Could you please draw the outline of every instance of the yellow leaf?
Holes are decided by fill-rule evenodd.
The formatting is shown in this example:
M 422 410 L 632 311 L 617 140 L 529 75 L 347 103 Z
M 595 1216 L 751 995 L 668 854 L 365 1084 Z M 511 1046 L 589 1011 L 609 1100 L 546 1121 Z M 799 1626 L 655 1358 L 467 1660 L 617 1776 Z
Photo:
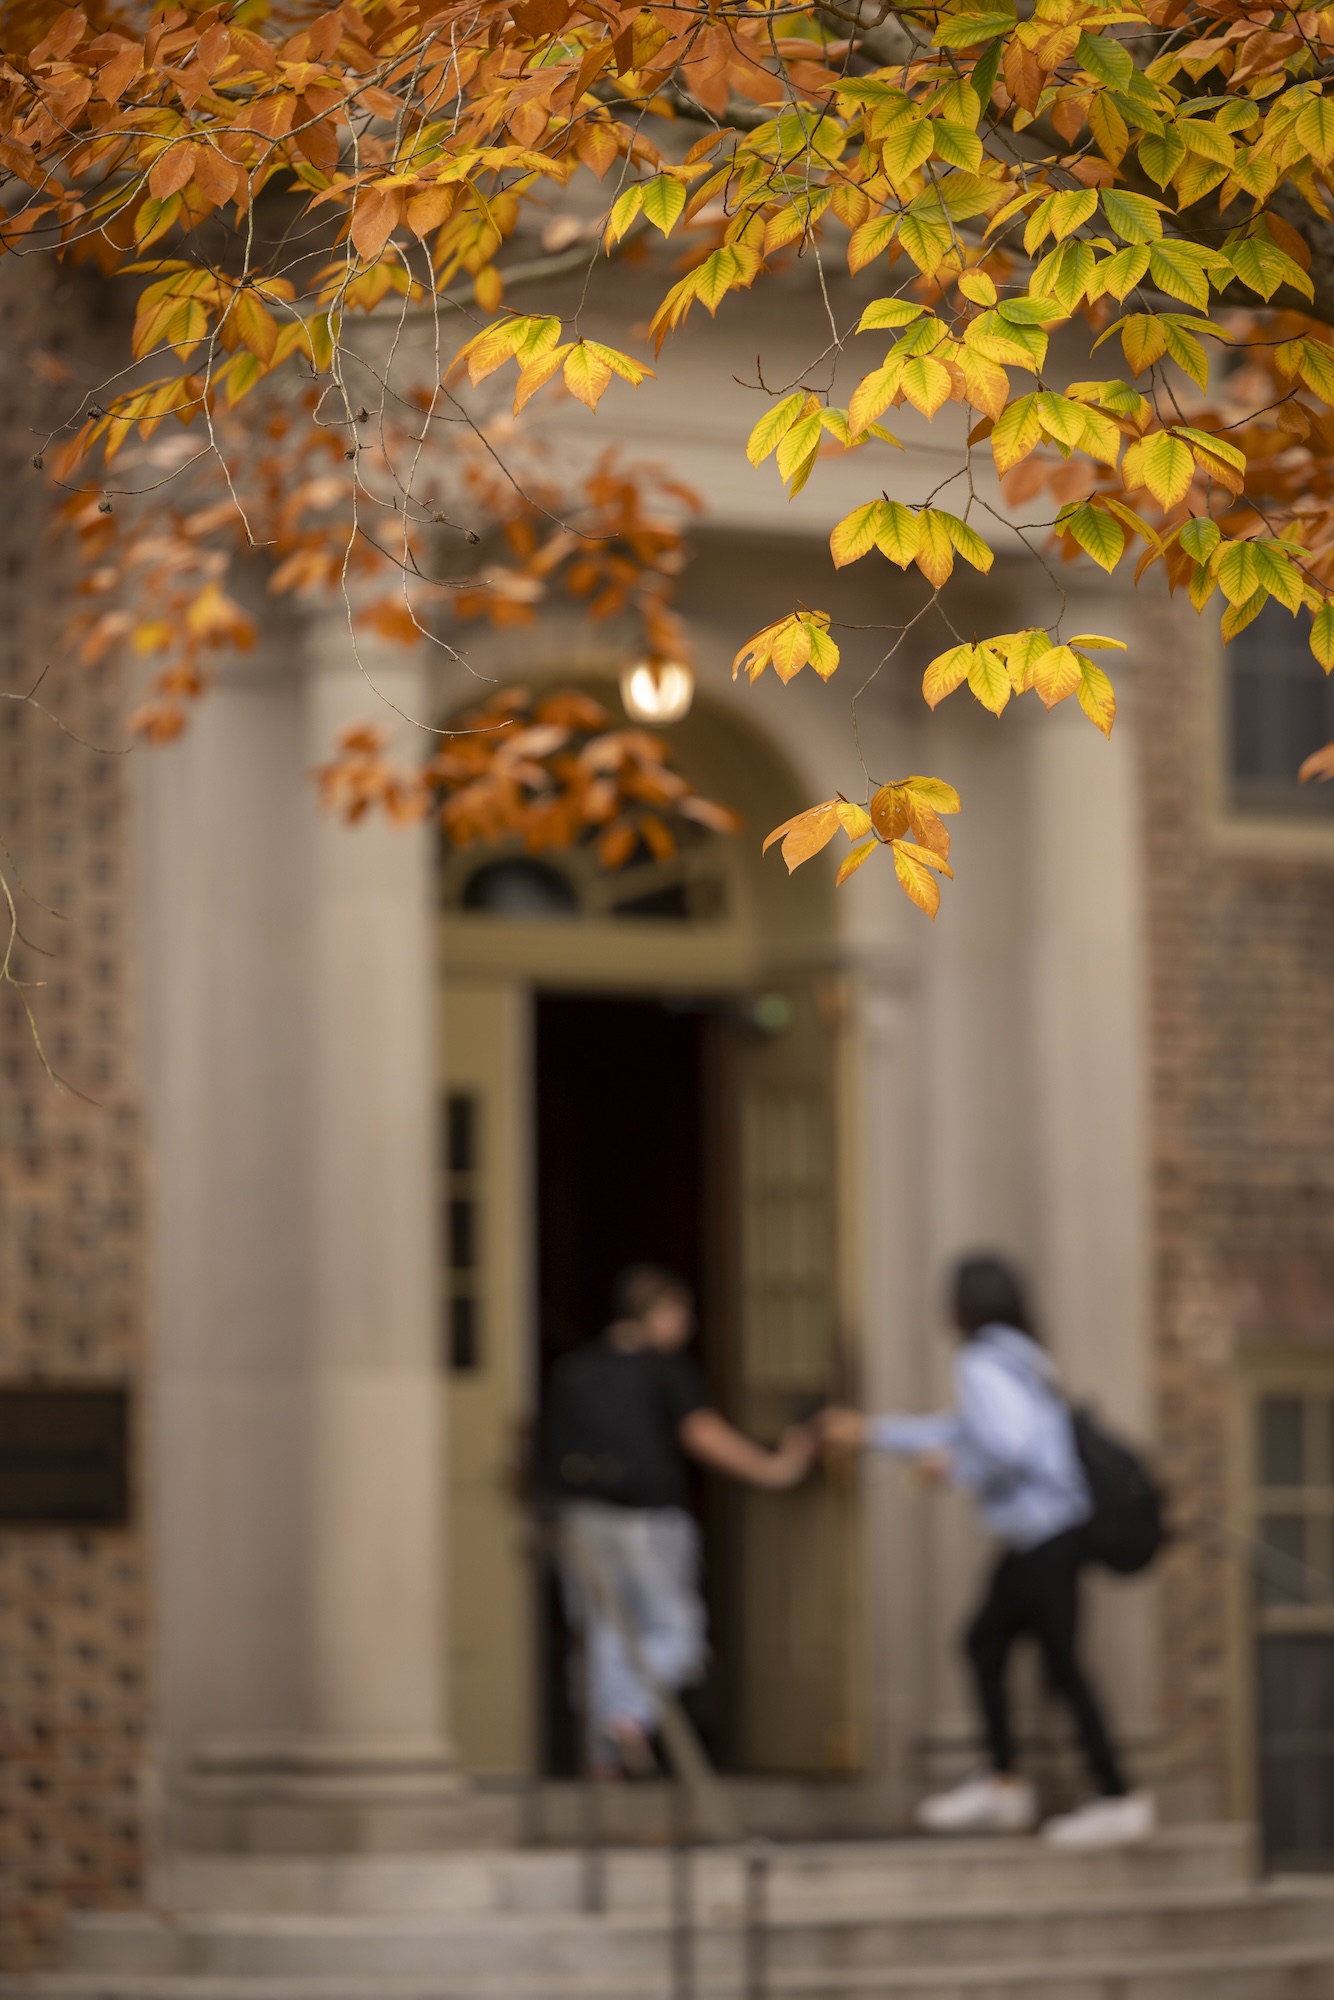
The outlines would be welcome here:
M 880 504 L 875 540 L 877 547 L 886 558 L 905 568 L 917 557 L 921 536 L 920 517 L 899 501 L 887 501 Z
M 1109 650 L 1128 651 L 1127 643 L 1117 639 L 1100 635 L 1080 634 L 1073 637 L 1070 642 L 1071 646 L 1094 650 Z
M 816 673 L 826 682 L 836 670 L 840 661 L 840 648 L 823 627 L 808 620 L 803 620 L 809 635 L 810 643 L 809 661 Z
M 938 814 L 952 814 L 961 811 L 961 802 L 957 790 L 941 779 L 931 776 L 913 775 L 903 781 L 903 788 L 916 800 L 929 807 Z
M 896 874 L 901 885 L 910 899 L 934 921 L 940 902 L 940 889 L 930 869 L 905 850 L 905 843 L 896 840 L 892 845 Z
M 518 379 L 513 409 L 516 416 L 531 398 L 560 368 L 572 351 L 573 344 L 563 344 L 547 350 L 525 366 Z
M 783 399 L 764 414 L 752 429 L 747 446 L 747 457 L 753 465 L 758 465 L 773 451 L 807 404 L 817 400 L 798 390 Z
M 835 880 L 835 886 L 841 886 L 871 855 L 881 843 L 876 838 L 872 837 L 853 849 L 840 864 Z
M 491 263 L 475 274 L 473 282 L 473 291 L 476 302 L 483 310 L 492 311 L 499 307 L 504 297 L 504 282 L 500 271 Z
M 277 342 L 279 329 L 271 314 L 265 309 L 252 289 L 242 289 L 234 295 L 230 318 L 246 347 L 264 364 L 272 359 Z
M 978 533 L 967 524 L 951 514 L 946 512 L 940 514 L 954 548 L 976 569 L 985 574 L 989 572 L 994 562 L 994 553 Z
M 1123 469 L 1127 487 L 1144 486 L 1163 507 L 1175 506 L 1188 492 L 1194 473 L 1194 459 L 1189 447 L 1181 439 L 1159 432 L 1133 445 L 1126 453 Z
M 1080 679 L 1077 693 L 1080 706 L 1088 717 L 1103 734 L 1110 737 L 1114 721 L 1116 708 L 1115 694 L 1109 679 L 1093 661 L 1080 657 Z
M 929 706 L 933 709 L 969 677 L 973 657 L 973 647 L 965 642 L 946 651 L 931 661 L 925 671 L 923 681 L 923 696 Z
M 1049 709 L 1068 697 L 1080 685 L 1081 673 L 1080 662 L 1069 645 L 1060 645 L 1048 648 L 1036 662 L 1032 670 L 1031 683 L 1045 706 Z
M 935 588 L 940 588 L 948 579 L 954 568 L 954 545 L 943 514 L 925 507 L 918 515 L 919 543 L 916 558 L 917 564 L 922 573 Z
M 902 373 L 902 388 L 906 399 L 928 418 L 932 417 L 949 397 L 952 384 L 950 375 L 942 363 L 930 357 L 913 357 L 905 362 Z
M 859 506 L 837 524 L 830 537 L 831 554 L 836 567 L 843 567 L 859 559 L 876 545 L 876 538 L 883 502 L 873 501 Z
M 896 844 L 902 852 L 923 865 L 953 879 L 953 872 L 945 855 L 934 849 L 909 839 L 903 839 Z
M 642 186 L 642 214 L 667 237 L 686 206 L 687 189 L 681 181 L 669 175 L 660 175 Z
M 1029 394 L 1018 399 L 1007 407 L 996 422 L 991 435 L 991 447 L 998 472 L 1004 473 L 1024 460 L 1042 440 L 1042 426 L 1038 415 L 1036 394 Z
M 992 713 L 999 715 L 1009 701 L 1012 691 L 1011 681 L 1004 662 L 996 652 L 983 644 L 972 649 L 972 656 L 967 675 L 970 688 L 979 702 Z

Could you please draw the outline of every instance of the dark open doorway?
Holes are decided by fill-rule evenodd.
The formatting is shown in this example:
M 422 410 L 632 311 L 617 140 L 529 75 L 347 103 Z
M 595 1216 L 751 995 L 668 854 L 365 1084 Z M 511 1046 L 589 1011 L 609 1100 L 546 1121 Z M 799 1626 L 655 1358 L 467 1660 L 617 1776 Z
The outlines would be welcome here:
M 709 1368 L 708 1169 L 706 1082 L 709 1020 L 705 1009 L 645 999 L 540 994 L 536 1007 L 536 1051 L 539 1382 L 541 1408 L 554 1362 L 573 1347 L 596 1337 L 609 1319 L 613 1279 L 628 1264 L 653 1261 L 682 1274 L 700 1302 L 701 1328 L 696 1353 Z M 578 1768 L 578 1745 L 565 1668 L 569 1642 L 555 1588 L 548 1584 L 538 1620 L 544 1654 L 539 1675 L 543 1764 L 550 1775 L 569 1775 Z M 710 1689 L 695 1697 L 696 1718 L 710 1737 Z M 696 1494 L 701 1519 L 705 1495 Z

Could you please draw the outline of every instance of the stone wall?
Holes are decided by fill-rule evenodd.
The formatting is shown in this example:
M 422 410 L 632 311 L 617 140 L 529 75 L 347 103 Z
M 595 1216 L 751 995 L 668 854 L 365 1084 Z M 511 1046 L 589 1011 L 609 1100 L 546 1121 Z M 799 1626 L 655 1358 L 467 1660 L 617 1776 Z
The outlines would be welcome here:
M 1152 1008 L 1153 1193 L 1160 1441 L 1180 1534 L 1163 1570 L 1164 1704 L 1173 1766 L 1196 1809 L 1214 1813 L 1247 1804 L 1247 1774 L 1231 1767 L 1231 1745 L 1245 1741 L 1237 1660 L 1229 1656 L 1229 1572 L 1242 1553 L 1219 1535 L 1231 1502 L 1230 1415 L 1238 1372 L 1258 1348 L 1334 1350 L 1334 854 L 1299 833 L 1286 843 L 1270 823 L 1229 820 L 1218 803 L 1222 774 L 1210 768 L 1222 739 L 1208 667 L 1209 625 L 1182 603 L 1164 611 L 1159 654 L 1145 658 L 1135 679 L 1136 708 L 1143 754 Z
M 0 690 L 26 691 L 50 661 L 39 699 L 73 736 L 29 706 L 0 701 L 0 837 L 11 858 L 0 864 L 63 920 L 20 898 L 23 929 L 50 957 L 23 949 L 15 962 L 24 977 L 46 981 L 28 995 L 49 1063 L 73 1088 L 59 1088 L 44 1071 L 19 994 L 0 988 L 0 1384 L 138 1384 L 142 1365 L 143 1166 L 134 1077 L 129 960 L 129 776 L 126 758 L 83 747 L 123 743 L 124 721 L 115 669 L 62 666 L 57 639 L 69 606 L 70 565 L 46 533 L 47 484 L 31 464 L 34 426 L 70 395 L 52 385 L 65 364 L 79 386 L 90 296 L 78 281 L 10 260 L 0 294 Z M 140 1873 L 139 1799 L 147 1707 L 146 1496 L 135 1486 L 128 1530 L 0 1529 L 0 1966 L 17 1969 L 53 1957 L 65 1907 L 133 1900 Z M 132 1393 L 133 1447 L 143 1420 L 142 1402 Z M 9 926 L 0 902 L 0 937 Z

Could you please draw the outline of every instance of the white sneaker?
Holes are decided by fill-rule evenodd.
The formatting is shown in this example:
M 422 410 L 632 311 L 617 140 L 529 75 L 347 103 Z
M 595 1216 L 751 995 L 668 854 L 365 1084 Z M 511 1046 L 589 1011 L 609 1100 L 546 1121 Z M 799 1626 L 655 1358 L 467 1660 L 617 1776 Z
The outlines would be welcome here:
M 1042 1829 L 1042 1838 L 1055 1846 L 1084 1849 L 1107 1848 L 1138 1843 L 1150 1838 L 1157 1826 L 1156 1804 L 1151 1794 L 1140 1792 L 1120 1797 L 1105 1796 L 1087 1802 L 1072 1812 L 1047 1820 Z
M 1034 1788 L 1027 1780 L 987 1774 L 969 1779 L 949 1791 L 922 1799 L 915 1810 L 918 1825 L 932 1833 L 1001 1832 L 1014 1833 L 1030 1831 L 1036 1823 L 1037 1809 Z

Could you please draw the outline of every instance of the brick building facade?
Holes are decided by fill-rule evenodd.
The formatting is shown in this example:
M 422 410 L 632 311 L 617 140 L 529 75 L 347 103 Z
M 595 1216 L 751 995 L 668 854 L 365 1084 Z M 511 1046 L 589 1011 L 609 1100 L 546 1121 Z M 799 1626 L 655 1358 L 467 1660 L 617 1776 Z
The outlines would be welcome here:
M 29 994 L 49 1062 L 75 1089 L 56 1089 L 42 1069 L 19 992 L 0 990 L 0 1393 L 37 1385 L 138 1388 L 145 1335 L 142 1284 L 144 1160 L 136 1096 L 130 968 L 129 787 L 125 758 L 84 747 L 124 742 L 124 711 L 116 669 L 58 665 L 57 635 L 68 610 L 69 570 L 47 535 L 30 461 L 43 358 L 61 352 L 59 275 L 38 272 L 0 290 L 0 587 L 4 603 L 0 651 L 6 695 L 29 689 L 50 661 L 39 698 L 53 719 L 14 700 L 0 704 L 0 834 L 24 932 L 48 957 L 20 947 L 13 962 L 18 977 L 45 983 Z M 88 1529 L 0 1524 L 0 1964 L 18 1968 L 53 1956 L 63 1911 L 70 1903 L 132 1900 L 140 1883 L 140 1804 L 149 1688 L 142 1454 L 133 1449 L 129 1525 Z M 130 1400 L 136 1429 L 143 1415 L 137 1395 Z
M 1183 605 L 1143 621 L 1158 656 L 1137 669 L 1127 718 L 1140 747 L 1139 877 L 1148 935 L 1150 1174 L 1154 1303 L 1149 1333 L 1160 1450 L 1173 1490 L 1181 1536 L 1164 1563 L 1158 1603 L 1161 1763 L 1185 1808 L 1201 1816 L 1257 1811 L 1256 1657 L 1258 1640 L 1246 1579 L 1257 1516 L 1249 1481 L 1257 1394 L 1286 1407 L 1295 1395 L 1334 1396 L 1334 1296 L 1334 1006 L 1334 819 L 1233 812 L 1228 796 L 1225 686 L 1208 659 L 1203 628 Z M 152 1519 L 145 1452 L 149 1272 L 146 1196 L 155 1172 L 141 1120 L 133 967 L 145 963 L 132 933 L 140 914 L 131 873 L 132 823 L 129 761 L 84 747 L 120 742 L 124 707 L 114 669 L 55 666 L 43 685 L 42 700 L 74 735 L 17 702 L 0 708 L 0 837 L 35 895 L 62 911 L 67 921 L 32 912 L 30 931 L 54 956 L 39 963 L 24 955 L 23 974 L 48 979 L 35 1004 L 51 1062 L 95 1103 L 54 1088 L 42 1071 L 17 994 L 0 991 L 0 1394 L 34 1382 L 132 1389 L 132 1490 L 128 1524 L 98 1528 L 0 1526 L 0 1962 L 19 1967 L 53 1957 L 62 1909 L 71 1904 L 131 1902 L 140 1890 L 148 1774 L 156 1768 L 148 1735 L 152 1675 L 146 1524 Z M 310 889 L 325 899 L 325 936 L 338 937 L 342 854 L 279 883 L 269 904 L 271 861 L 281 850 L 285 868 L 312 820 L 306 772 L 344 718 L 308 673 L 302 698 L 311 705 L 299 732 L 279 682 L 291 661 L 260 659 L 258 673 L 222 694 L 201 727 L 202 742 L 165 757 L 237 757 L 237 771 L 262 771 L 267 788 L 289 783 L 290 795 L 270 830 L 244 828 L 242 861 L 221 918 L 233 928 L 216 948 L 226 967 L 254 980 L 251 1011 L 238 1006 L 240 1053 L 221 1039 L 201 1045 L 235 1058 L 235 1068 L 216 1063 L 218 1104 L 205 1109 L 218 1127 L 247 1088 L 260 1038 L 246 1024 L 263 1023 L 263 1055 L 271 1064 L 272 1086 L 257 1091 L 286 1144 L 284 1093 L 308 1052 L 305 1014 L 339 991 L 341 980 L 322 976 L 302 988 L 269 1041 L 268 935 L 254 952 L 226 954 L 226 941 L 263 917 L 283 939 L 301 928 Z M 1053 850 L 1035 818 L 1030 852 L 1005 865 L 1006 884 L 991 882 L 985 840 L 975 846 L 936 934 L 886 902 L 887 915 L 865 916 L 857 977 L 880 980 L 864 1038 L 849 1057 L 882 1074 L 882 1125 L 916 1099 L 923 1043 L 910 1041 L 913 994 L 949 977 L 965 998 L 1004 988 L 1018 1023 L 1029 1003 L 1029 961 L 995 968 L 987 896 L 1014 895 L 1014 912 L 1026 907 L 1011 878 L 1038 874 Z M 54 650 L 69 583 L 26 496 L 32 491 L 30 434 L 43 354 L 60 353 L 61 300 L 48 287 L 66 281 L 26 275 L 0 292 L 0 490 L 11 499 L 0 520 L 0 574 L 4 585 L 3 688 L 11 693 L 29 686 Z M 955 749 L 976 777 L 977 817 L 988 781 L 996 788 L 996 824 L 1009 830 L 1009 800 L 1042 796 L 1062 770 L 1059 730 L 1076 727 L 1069 716 L 1035 717 L 1027 740 L 1006 716 L 1004 743 L 960 703 L 933 725 L 938 736 L 956 727 Z M 1029 1117 L 1029 1100 L 1058 1090 L 1036 1060 L 1018 1080 L 1006 1115 L 986 1105 L 959 1112 L 957 1162 L 981 1160 L 976 1228 L 1008 1241 L 1009 1222 L 1020 1249 L 1041 1245 L 1046 1218 L 1031 1222 L 1008 1198 L 1045 1140 L 1007 1156 L 988 1150 L 989 1133 Z M 205 1355 L 220 1328 L 225 1339 L 252 1314 L 254 1345 L 236 1358 L 236 1380 L 260 1396 L 270 1334 L 274 1348 L 308 1277 L 285 1267 L 259 1305 L 274 1312 L 271 1326 L 250 1299 L 217 1307 L 219 1322 L 163 1323 L 163 1343 L 189 1335 Z M 832 769 L 846 752 L 845 725 L 827 703 L 816 721 L 818 694 L 799 686 L 790 693 L 756 692 L 773 739 L 799 770 L 802 729 Z M 733 620 L 748 589 L 758 605 L 771 602 L 776 577 L 762 563 L 797 565 L 766 520 L 756 520 L 752 543 L 720 559 L 714 598 Z M 214 1306 L 225 1276 L 242 1267 L 266 1220 L 262 1187 L 250 1215 L 225 1219 L 232 1230 L 188 1301 Z M 921 1322 L 910 1335 L 934 1341 L 926 1303 L 945 1244 L 931 1237 L 929 1255 L 912 1240 L 903 1254 L 922 1263 L 900 1312 Z M 979 1029 L 970 1055 L 972 1080 L 997 1076 L 1018 1038 L 991 1043 Z M 974 1547 L 960 1540 L 941 1544 L 949 1591 L 971 1589 Z M 341 1052 L 356 1023 L 325 1024 L 326 1086 L 350 1069 Z M 715 700 L 733 699 L 725 668 L 739 636 L 719 611 Z M 905 1643 L 895 1660 L 923 1675 L 922 1714 L 947 1678 Z M 886 1394 L 918 1394 L 932 1377 L 914 1350 L 913 1366 L 887 1378 Z M 366 859 L 368 835 L 358 864 L 383 869 L 387 900 L 412 901 L 395 887 L 403 840 L 384 861 Z M 937 1662 L 951 1660 L 956 1605 L 941 1598 Z M 1077 1103 L 1068 1116 L 1067 1149 L 1097 1151 Z M 268 1672 L 287 1700 L 286 1659 L 275 1662 L 255 1648 L 254 1688 Z M 251 1163 L 260 1152 L 259 1124 L 245 1130 L 224 1164 Z M 360 915 L 346 957 L 337 960 L 343 985 L 361 976 Z M 218 827 L 200 822 L 180 844 L 206 861 Z M 1293 1614 L 1301 1637 L 1322 1638 L 1321 1607 L 1307 1603 Z M 872 1299 L 877 1312 L 897 1286 L 890 1247 Z M 189 765 L 177 765 L 176 824 L 188 823 Z M 289 1596 L 257 1586 L 249 1599 L 288 1616 Z M 1049 883 L 1049 922 L 1057 934 L 1070 910 Z M 808 524 L 800 561 L 824 564 L 823 546 Z M 287 1408 L 272 1430 L 275 1465 L 287 1454 Z M 201 947 L 194 993 L 206 993 L 214 972 Z M 178 1144 L 193 1144 L 193 1100 L 181 1115 Z M 309 1159 L 293 1145 L 291 1175 L 314 1179 Z M 188 1259 L 196 1240 L 181 1229 L 169 1250 Z M 253 1430 L 254 1405 L 237 1401 L 232 1420 Z M 272 747 L 272 763 L 240 754 L 251 741 Z M 917 1606 L 909 1603 L 901 1624 L 916 1646 Z M 190 1548 L 183 1549 L 174 1580 L 182 1601 Z M 916 1068 L 896 1099 L 893 1064 Z M 940 1059 L 959 1074 L 959 1033 Z M 883 1495 L 878 1505 L 899 1520 L 909 1509 Z M 897 1570 L 906 1595 L 913 1569 L 910 1551 Z M 280 1490 L 274 1474 L 252 1521 Z M 236 1530 L 236 1543 L 261 1539 L 244 1521 Z M 192 1383 L 207 1420 L 210 1388 Z M 209 1525 L 199 1511 L 178 1540 Z M 742 329 L 736 354 L 754 351 L 750 333 Z M 872 907 L 848 894 L 839 910 Z M 975 942 L 957 956 L 968 922 Z M 715 359 L 714 376 L 724 381 L 732 370 Z M 319 1103 L 317 1076 L 304 1112 Z M 384 1435 L 397 1448 L 401 1433 L 387 1425 Z M 1090 821 L 1104 809 L 1100 798 L 1089 807 Z M 377 1473 L 366 1489 L 390 1485 Z M 235 784 L 217 787 L 230 803 Z M 971 894 L 975 916 L 961 915 Z M 326 1228 L 326 1248 L 341 1232 Z M 179 1060 L 200 1060 L 193 1046 Z M 200 1670 L 196 1657 L 179 1674 Z M 416 713 L 414 691 L 402 703 Z M 318 1310 L 337 1318 L 327 1299 Z
M 1179 1539 L 1165 1561 L 1161 1602 L 1164 1718 L 1172 1761 L 1192 1773 L 1206 1811 L 1261 1812 L 1252 1582 L 1259 1556 L 1253 1447 L 1262 1387 L 1278 1366 L 1283 1392 L 1324 1394 L 1334 1347 L 1334 820 L 1322 801 L 1295 798 L 1277 812 L 1240 811 L 1231 796 L 1227 674 L 1210 656 L 1210 635 L 1183 604 L 1168 613 L 1179 649 L 1174 671 L 1141 671 L 1136 686 L 1145 804 L 1145 873 L 1150 941 L 1154 1266 L 1159 1448 L 1173 1491 Z M 1309 1580 L 1277 1572 L 1274 1595 L 1305 1599 Z

